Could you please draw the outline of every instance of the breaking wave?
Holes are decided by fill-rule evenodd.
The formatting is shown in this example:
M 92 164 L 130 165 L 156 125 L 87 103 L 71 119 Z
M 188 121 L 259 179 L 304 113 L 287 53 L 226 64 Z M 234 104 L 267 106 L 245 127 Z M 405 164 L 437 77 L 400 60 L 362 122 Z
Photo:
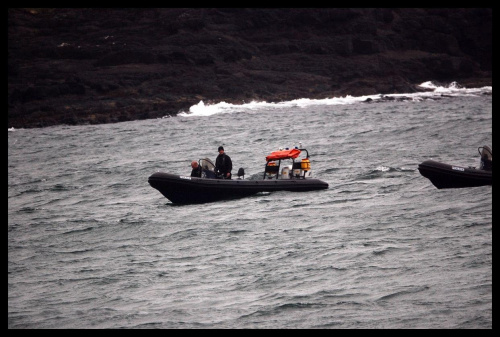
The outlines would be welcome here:
M 385 95 L 379 94 L 374 95 L 337 97 L 321 99 L 312 99 L 302 98 L 288 101 L 278 102 L 252 101 L 248 103 L 238 104 L 228 103 L 224 101 L 212 104 L 207 104 L 201 101 L 197 104 L 190 107 L 188 111 L 179 112 L 178 116 L 183 117 L 190 117 L 209 116 L 217 114 L 244 112 L 258 112 L 264 109 L 275 109 L 304 108 L 316 105 L 343 105 L 367 102 L 375 102 L 389 99 L 391 100 L 395 99 L 413 101 L 420 101 L 426 99 L 439 98 L 445 96 L 462 96 L 488 94 L 492 93 L 492 87 L 488 86 L 477 88 L 466 88 L 460 85 L 455 81 L 446 86 L 437 85 L 430 81 L 426 81 L 418 85 L 426 91 L 414 93 L 398 94 L 389 94 Z

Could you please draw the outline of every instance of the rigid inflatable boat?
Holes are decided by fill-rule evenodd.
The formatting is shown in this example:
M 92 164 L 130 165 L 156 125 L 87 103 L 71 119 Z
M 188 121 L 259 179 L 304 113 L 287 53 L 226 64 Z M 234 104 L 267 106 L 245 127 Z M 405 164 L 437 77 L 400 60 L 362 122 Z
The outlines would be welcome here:
M 480 168 L 458 166 L 439 162 L 431 160 L 427 160 L 418 165 L 418 169 L 421 175 L 429 179 L 433 185 L 439 189 L 452 188 L 457 188 L 474 187 L 488 185 L 492 185 L 492 154 L 491 149 L 487 146 L 478 148 L 481 156 Z
M 293 192 L 301 192 L 327 189 L 329 185 L 325 182 L 311 177 L 311 169 L 308 150 L 295 148 L 276 151 L 267 156 L 264 171 L 262 178 L 253 180 L 244 178 L 244 168 L 239 168 L 237 179 L 226 179 L 218 178 L 213 162 L 206 158 L 198 160 L 199 164 L 202 168 L 202 178 L 159 172 L 152 174 L 148 179 L 149 184 L 174 204 L 188 204 L 203 203 L 250 196 L 262 192 L 288 191 Z M 303 151 L 307 156 L 300 161 L 296 160 Z M 289 160 L 292 164 L 286 165 L 285 160 Z

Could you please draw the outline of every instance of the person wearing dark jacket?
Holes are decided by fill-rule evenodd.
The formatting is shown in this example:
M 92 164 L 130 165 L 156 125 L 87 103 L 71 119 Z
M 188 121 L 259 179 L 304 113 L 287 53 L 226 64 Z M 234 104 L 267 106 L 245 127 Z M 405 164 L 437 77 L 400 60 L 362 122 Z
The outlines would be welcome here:
M 192 169 L 191 173 L 191 177 L 201 177 L 202 173 L 202 169 L 200 165 L 199 165 L 197 161 L 192 161 L 191 164 Z
M 232 162 L 230 157 L 229 156 L 225 154 L 224 149 L 221 145 L 218 149 L 219 154 L 216 159 L 215 164 L 215 169 L 217 176 L 222 175 L 222 178 L 227 179 L 231 179 Z

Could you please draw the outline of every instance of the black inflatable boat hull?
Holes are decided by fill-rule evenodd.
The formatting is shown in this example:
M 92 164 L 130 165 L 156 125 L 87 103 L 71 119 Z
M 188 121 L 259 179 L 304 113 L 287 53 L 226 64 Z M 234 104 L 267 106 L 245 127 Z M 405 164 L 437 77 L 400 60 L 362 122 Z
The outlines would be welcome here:
M 421 175 L 429 179 L 433 185 L 439 189 L 452 188 L 461 188 L 483 186 L 488 185 L 492 185 L 492 171 L 481 170 L 469 167 L 464 167 L 442 163 L 431 160 L 427 160 L 418 165 L 418 169 Z
M 327 189 L 329 185 L 325 182 L 317 179 L 288 179 L 284 180 L 276 179 L 263 180 L 225 179 L 211 179 L 177 175 L 161 172 L 156 172 L 148 178 L 148 183 L 173 203 L 184 204 L 203 203 L 229 199 L 240 198 L 250 196 L 262 192 L 286 191 L 297 192 L 301 192 Z

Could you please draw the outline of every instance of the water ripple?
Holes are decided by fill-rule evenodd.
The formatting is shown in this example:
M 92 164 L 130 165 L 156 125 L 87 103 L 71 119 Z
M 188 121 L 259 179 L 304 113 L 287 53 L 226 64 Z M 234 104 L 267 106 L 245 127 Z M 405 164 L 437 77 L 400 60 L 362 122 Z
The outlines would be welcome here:
M 418 164 L 427 159 L 478 167 L 477 146 L 491 145 L 492 135 L 492 95 L 350 104 L 315 103 L 308 107 L 301 101 L 288 106 L 273 104 L 241 106 L 208 116 L 186 116 L 103 125 L 66 126 L 8 131 L 8 328 L 134 328 L 138 329 L 257 328 L 377 329 L 384 328 L 444 328 L 479 329 L 492 328 L 492 186 L 451 190 L 438 190 L 418 172 Z M 329 189 L 317 192 L 293 193 L 262 193 L 246 198 L 199 205 L 174 205 L 147 184 L 147 177 L 158 170 L 189 175 L 191 160 L 206 157 L 215 159 L 218 146 L 224 145 L 236 168 L 245 167 L 246 179 L 260 179 L 267 153 L 279 148 L 295 146 L 300 142 L 310 151 L 313 176 L 329 182 Z

